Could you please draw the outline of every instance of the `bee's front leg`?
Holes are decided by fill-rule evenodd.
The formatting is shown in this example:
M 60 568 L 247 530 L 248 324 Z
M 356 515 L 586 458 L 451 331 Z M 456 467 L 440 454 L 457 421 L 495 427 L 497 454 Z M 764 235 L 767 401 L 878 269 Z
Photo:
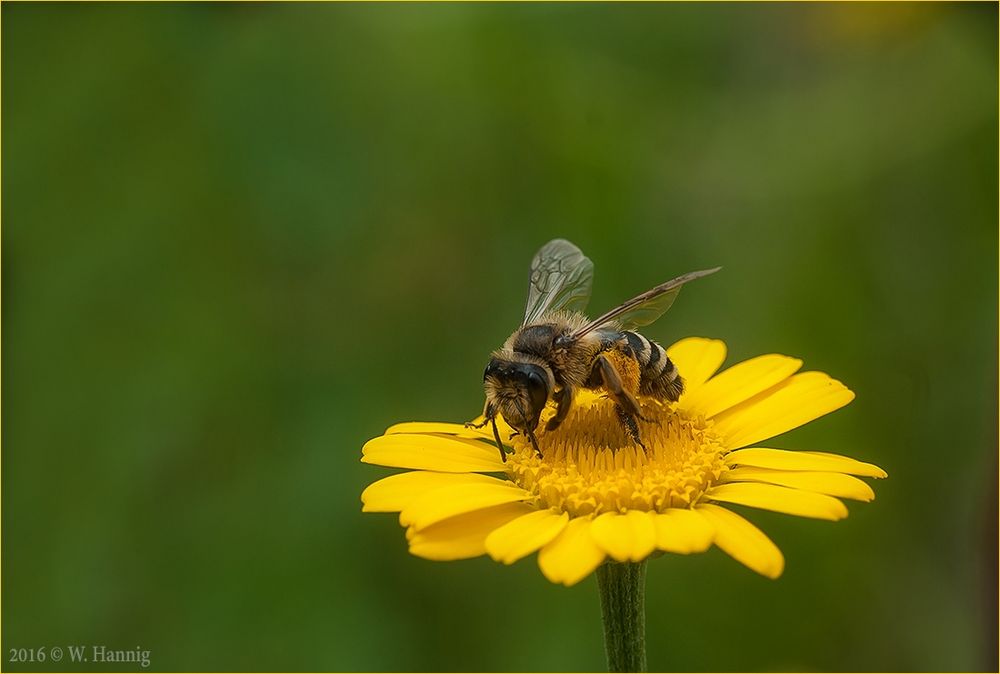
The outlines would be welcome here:
M 556 414 L 547 422 L 546 431 L 555 431 L 565 419 L 568 414 L 574 394 L 574 391 L 569 386 L 565 386 L 561 389 L 553 393 L 553 398 L 557 404 Z
M 463 425 L 467 428 L 476 429 L 480 429 L 486 426 L 495 415 L 494 407 L 493 407 L 488 400 L 484 407 L 482 423 L 476 424 L 472 422 L 467 422 Z
M 506 462 L 506 451 L 501 439 L 499 431 L 494 416 L 490 418 L 490 420 L 495 440 L 502 462 Z

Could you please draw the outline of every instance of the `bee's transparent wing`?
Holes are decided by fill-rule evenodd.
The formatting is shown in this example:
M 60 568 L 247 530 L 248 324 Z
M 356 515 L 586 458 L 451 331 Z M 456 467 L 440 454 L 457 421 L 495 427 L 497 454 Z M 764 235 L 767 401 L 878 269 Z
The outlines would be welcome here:
M 623 330 L 630 330 L 650 324 L 664 314 L 671 306 L 679 293 L 682 286 L 688 282 L 717 272 L 721 267 L 688 273 L 657 286 L 631 299 L 611 310 L 569 335 L 568 340 L 576 340 L 595 329 L 613 321 L 617 322 Z
M 590 298 L 593 275 L 593 263 L 575 245 L 565 239 L 555 239 L 544 245 L 536 254 L 532 261 L 529 281 L 529 285 L 523 325 L 536 321 L 544 312 L 555 310 L 584 311 Z

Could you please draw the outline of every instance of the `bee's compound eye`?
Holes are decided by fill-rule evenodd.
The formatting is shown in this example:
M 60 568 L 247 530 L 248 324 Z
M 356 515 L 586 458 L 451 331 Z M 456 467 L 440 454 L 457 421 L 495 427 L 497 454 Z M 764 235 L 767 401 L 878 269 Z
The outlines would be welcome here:
M 484 380 L 489 377 L 498 375 L 500 373 L 501 367 L 499 363 L 495 359 L 491 359 L 488 363 L 484 371 L 484 375 L 483 376 Z
M 547 382 L 540 371 L 536 370 L 529 371 L 525 382 L 534 409 L 538 413 L 544 408 L 548 398 L 548 389 Z
M 529 389 L 533 390 L 540 389 L 545 389 L 545 382 L 543 378 L 536 372 L 532 371 L 528 375 L 527 381 Z

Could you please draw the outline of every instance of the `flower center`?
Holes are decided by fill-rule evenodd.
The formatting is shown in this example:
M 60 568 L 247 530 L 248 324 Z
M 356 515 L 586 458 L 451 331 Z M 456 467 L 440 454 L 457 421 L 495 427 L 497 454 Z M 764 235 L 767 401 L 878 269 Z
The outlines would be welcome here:
M 639 432 L 645 451 L 628 437 L 618 420 L 613 401 L 589 391 L 581 391 L 575 397 L 570 412 L 559 428 L 550 432 L 545 430 L 546 422 L 555 414 L 555 405 L 549 405 L 543 412 L 536 436 L 543 457 L 538 457 L 527 438 L 517 435 L 511 440 L 516 452 L 508 456 L 506 466 L 512 480 L 535 495 L 541 507 L 559 509 L 574 516 L 631 509 L 650 511 L 689 507 L 725 472 L 724 447 L 705 419 L 688 417 L 670 405 L 645 400 L 641 411 L 651 422 L 639 422 Z

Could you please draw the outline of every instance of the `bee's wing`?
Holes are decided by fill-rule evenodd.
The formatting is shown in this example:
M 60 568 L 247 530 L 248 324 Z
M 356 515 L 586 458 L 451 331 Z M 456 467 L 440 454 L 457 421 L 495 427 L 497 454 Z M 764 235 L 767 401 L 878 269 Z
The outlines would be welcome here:
M 583 312 L 590 298 L 593 275 L 593 264 L 575 245 L 565 239 L 555 239 L 544 245 L 536 254 L 532 261 L 523 326 L 536 320 L 546 311 L 558 309 Z
M 572 341 L 612 321 L 618 322 L 623 330 L 630 330 L 647 325 L 655 321 L 669 309 L 685 283 L 708 275 L 718 271 L 721 267 L 698 271 L 688 273 L 659 285 L 629 300 L 590 322 L 569 335 L 567 340 Z

